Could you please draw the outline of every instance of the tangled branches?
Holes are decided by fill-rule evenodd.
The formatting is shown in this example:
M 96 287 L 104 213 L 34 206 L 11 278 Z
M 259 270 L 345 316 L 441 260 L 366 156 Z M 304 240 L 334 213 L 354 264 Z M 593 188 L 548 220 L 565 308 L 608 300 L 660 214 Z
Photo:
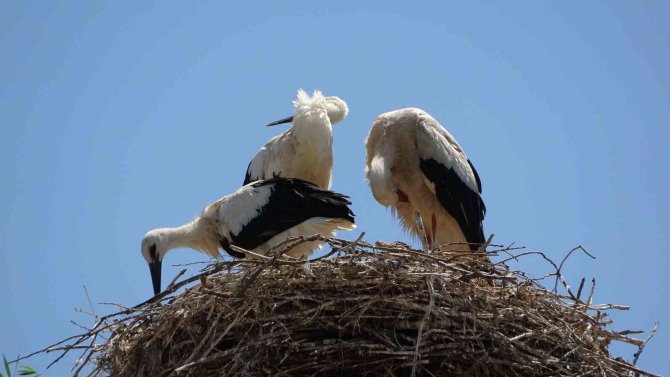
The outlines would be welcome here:
M 482 253 L 464 252 L 423 253 L 401 244 L 365 243 L 361 237 L 353 242 L 316 236 L 290 241 L 276 247 L 274 256 L 210 264 L 200 274 L 178 281 L 180 274 L 165 291 L 144 303 L 101 318 L 91 330 L 43 350 L 67 352 L 80 349 L 85 353 L 75 375 L 88 365 L 91 375 L 135 376 L 306 375 L 468 375 L 487 376 L 578 375 L 626 376 L 633 374 L 652 376 L 620 358 L 616 359 L 607 354 L 609 343 L 614 340 L 637 345 L 641 350 L 646 342 L 628 337 L 632 332 L 615 332 L 608 329 L 607 311 L 627 308 L 622 306 L 592 304 L 593 287 L 586 298 L 582 298 L 583 279 L 576 294 L 568 289 L 565 295 L 545 288 L 536 280 L 509 268 L 505 259 L 493 264 Z M 323 239 L 333 248 L 328 254 L 310 261 L 289 260 L 281 255 L 287 244 L 317 239 Z M 512 248 L 500 248 L 488 252 L 488 256 L 519 257 Z M 556 270 L 551 276 L 562 283 L 561 268 L 551 262 Z M 103 334 L 107 340 L 98 343 Z

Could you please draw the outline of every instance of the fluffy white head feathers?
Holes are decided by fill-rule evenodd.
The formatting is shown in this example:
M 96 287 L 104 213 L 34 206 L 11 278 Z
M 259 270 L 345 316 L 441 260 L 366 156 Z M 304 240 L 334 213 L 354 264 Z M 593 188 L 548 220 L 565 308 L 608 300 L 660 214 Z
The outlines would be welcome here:
M 345 101 L 335 96 L 331 96 L 327 97 L 323 96 L 322 92 L 315 89 L 311 97 L 302 89 L 298 89 L 297 98 L 293 101 L 296 117 L 311 117 L 324 110 L 329 118 L 332 125 L 343 120 L 348 114 L 349 109 Z M 321 117 L 323 114 L 319 114 Z

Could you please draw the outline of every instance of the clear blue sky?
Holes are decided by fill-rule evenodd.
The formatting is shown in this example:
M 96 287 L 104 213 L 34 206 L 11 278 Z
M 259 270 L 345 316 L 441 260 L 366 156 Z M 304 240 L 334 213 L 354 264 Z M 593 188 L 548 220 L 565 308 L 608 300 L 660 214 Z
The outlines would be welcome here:
M 484 230 L 499 243 L 516 242 L 558 258 L 580 243 L 599 258 L 594 261 L 577 254 L 568 263 L 569 278 L 575 286 L 582 276 L 597 278 L 596 302 L 631 305 L 631 311 L 614 314 L 614 329 L 648 329 L 661 320 L 661 329 L 640 360 L 641 367 L 670 375 L 670 331 L 667 272 L 669 267 L 667 235 L 670 225 L 668 168 L 670 127 L 670 4 L 662 1 L 514 2 L 421 3 L 399 2 L 281 2 L 252 5 L 241 2 L 1 2 L 0 9 L 0 257 L 3 279 L 0 289 L 0 354 L 27 353 L 80 331 L 69 320 L 90 324 L 91 320 L 73 309 L 89 307 L 82 286 L 86 286 L 93 301 L 136 305 L 152 294 L 148 269 L 140 253 L 140 241 L 147 229 L 178 225 L 196 216 L 204 205 L 239 188 L 248 162 L 261 145 L 281 129 L 262 127 L 268 122 L 291 114 L 296 89 L 319 89 L 348 101 L 350 116 L 335 128 L 334 190 L 351 195 L 359 227 L 372 240 L 407 240 L 385 209 L 375 202 L 363 178 L 364 139 L 376 114 L 401 107 L 416 106 L 427 110 L 455 135 L 481 174 L 488 211 Z M 169 255 L 164 264 L 167 282 L 178 270 L 170 264 L 207 260 L 204 256 L 182 249 Z M 522 267 L 537 275 L 548 270 L 540 260 L 529 260 Z M 43 371 L 50 358 L 37 357 L 27 363 Z M 630 359 L 635 349 L 615 346 L 615 353 Z M 47 375 L 64 375 L 68 369 L 64 362 Z M 339 235 L 354 238 L 359 232 Z M 110 309 L 97 305 L 99 313 Z

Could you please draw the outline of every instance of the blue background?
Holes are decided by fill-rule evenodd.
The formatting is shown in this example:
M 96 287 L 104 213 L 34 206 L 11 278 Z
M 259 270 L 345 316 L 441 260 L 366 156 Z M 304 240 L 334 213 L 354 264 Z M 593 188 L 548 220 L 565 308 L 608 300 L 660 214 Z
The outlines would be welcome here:
M 0 259 L 3 279 L 0 288 L 0 352 L 10 357 L 31 352 L 80 331 L 70 320 L 91 325 L 92 319 L 74 308 L 90 310 L 83 287 L 87 288 L 93 302 L 138 303 L 152 295 L 148 269 L 140 253 L 140 239 L 149 228 L 180 225 L 197 215 L 203 206 L 240 187 L 248 161 L 266 140 L 284 128 L 263 128 L 267 122 L 290 115 L 297 88 L 319 89 L 347 100 L 351 115 L 334 129 L 334 190 L 351 195 L 359 229 L 338 235 L 352 239 L 365 230 L 367 240 L 408 240 L 386 210 L 375 202 L 364 179 L 364 139 L 375 116 L 391 109 L 417 105 L 432 114 L 458 139 L 481 174 L 488 212 L 484 231 L 495 234 L 495 243 L 516 243 L 558 259 L 579 243 L 598 257 L 595 261 L 576 254 L 567 263 L 568 279 L 576 286 L 582 276 L 597 279 L 594 302 L 631 305 L 631 311 L 614 313 L 614 330 L 649 329 L 659 320 L 662 327 L 639 361 L 640 367 L 670 375 L 668 321 L 668 245 L 665 237 L 670 225 L 667 170 L 670 111 L 670 4 L 662 1 L 514 2 L 291 2 L 261 3 L 231 2 L 52 2 L 4 1 L 0 3 Z M 171 264 L 207 260 L 203 255 L 180 249 L 169 255 L 164 264 L 165 282 L 179 270 Z M 520 267 L 538 276 L 549 269 L 540 259 L 529 259 Z M 73 356 L 47 371 L 47 375 L 67 375 Z M 32 358 L 25 363 L 43 371 L 52 356 Z M 614 353 L 631 360 L 635 347 L 614 346 Z M 95 304 L 95 311 L 104 313 L 114 308 Z

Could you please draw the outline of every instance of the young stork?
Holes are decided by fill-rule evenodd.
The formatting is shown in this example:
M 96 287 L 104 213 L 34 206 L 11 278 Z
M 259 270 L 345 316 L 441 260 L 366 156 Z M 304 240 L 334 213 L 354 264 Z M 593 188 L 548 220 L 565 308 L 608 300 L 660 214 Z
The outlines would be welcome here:
M 332 139 L 332 125 L 338 123 L 348 115 L 348 105 L 338 97 L 325 97 L 316 89 L 311 97 L 301 88 L 294 103 L 295 115 L 267 124 L 271 126 L 292 122 L 292 128 L 270 139 L 259 151 L 250 163 L 244 180 L 244 184 L 261 179 L 267 179 L 277 176 L 302 179 L 311 182 L 324 189 L 330 189 L 333 162 Z
M 253 182 L 205 207 L 199 216 L 187 224 L 174 228 L 162 228 L 149 231 L 142 240 L 141 253 L 149 265 L 155 295 L 160 292 L 162 260 L 170 249 L 185 247 L 195 249 L 215 258 L 220 256 L 219 249 L 223 249 L 232 256 L 241 258 L 245 255 L 233 250 L 229 245 L 235 245 L 262 255 L 273 246 L 291 237 L 312 235 L 319 233 L 325 236 L 332 236 L 337 229 L 355 229 L 354 215 L 347 205 L 351 204 L 347 196 L 322 189 L 304 180 L 281 178 L 276 178 Z M 322 242 L 314 241 L 300 244 L 287 251 L 285 255 L 302 259 L 321 246 Z
M 406 108 L 381 114 L 375 120 L 366 141 L 367 156 L 366 172 L 373 195 L 380 204 L 392 207 L 393 212 L 399 217 L 403 227 L 422 240 L 428 250 L 438 247 L 443 250 L 462 250 L 463 246 L 456 245 L 444 246 L 448 243 L 467 242 L 470 250 L 476 250 L 484 242 L 483 221 L 485 214 L 485 206 L 480 196 L 481 184 L 477 171 L 453 136 L 425 111 L 415 108 Z

